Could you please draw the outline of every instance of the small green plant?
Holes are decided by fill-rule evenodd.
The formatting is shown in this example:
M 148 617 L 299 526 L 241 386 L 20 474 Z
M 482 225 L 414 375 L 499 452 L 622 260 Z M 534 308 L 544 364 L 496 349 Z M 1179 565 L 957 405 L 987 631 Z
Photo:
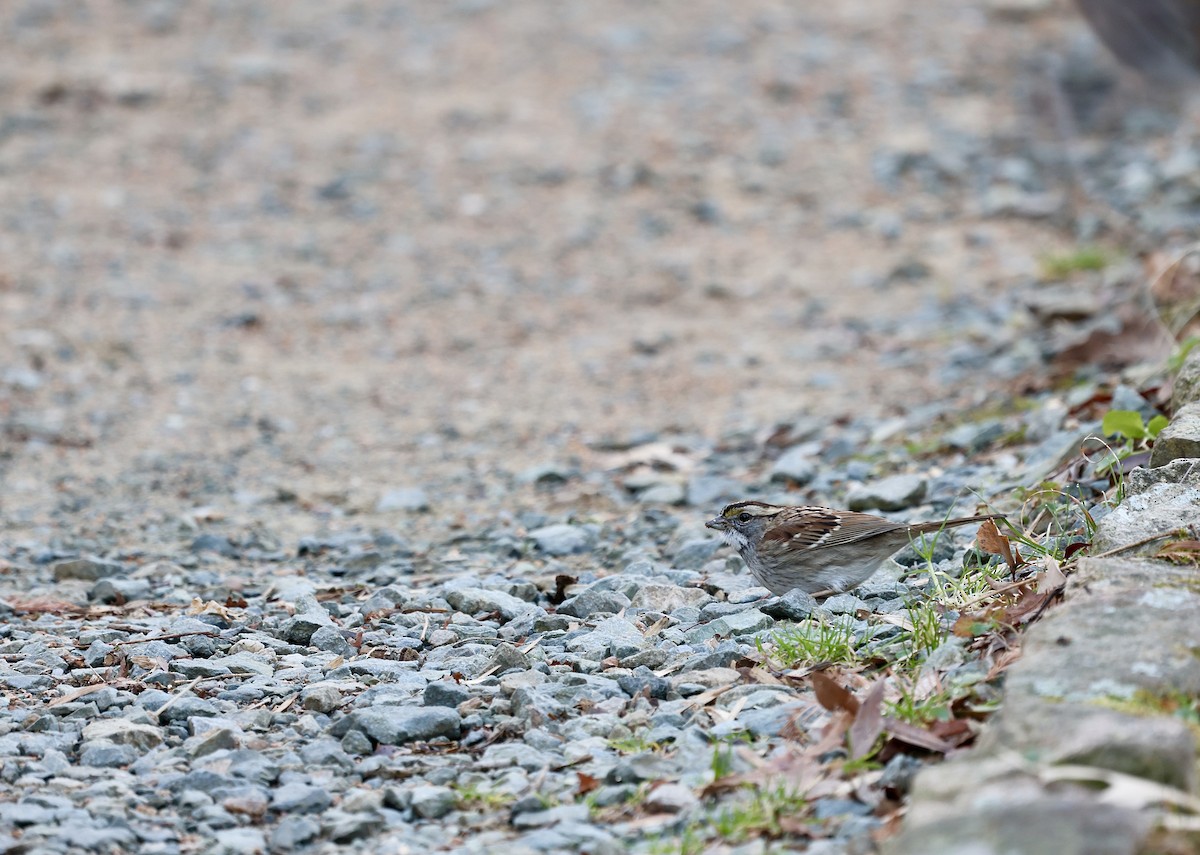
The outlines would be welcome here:
M 944 689 L 925 698 L 917 699 L 909 688 L 902 686 L 900 697 L 893 701 L 884 702 L 886 714 L 910 724 L 924 726 L 939 720 L 950 720 L 953 716 L 951 707 L 955 699 L 951 692 Z
M 612 749 L 623 755 L 644 753 L 658 750 L 662 747 L 661 744 L 648 739 L 644 734 L 636 733 L 627 736 L 609 739 L 608 746 Z
M 1038 540 L 1010 521 L 1005 521 L 1006 535 L 1025 555 L 1048 556 L 1060 561 L 1066 560 L 1066 549 L 1072 539 L 1082 538 L 1090 541 L 1096 530 L 1098 524 L 1083 500 L 1070 492 L 1070 488 L 1051 482 L 1044 482 L 1035 489 L 1019 491 L 1017 496 L 1022 499 L 1022 518 L 1030 520 L 1041 520 L 1047 534 L 1056 535 Z M 1119 502 L 1123 486 L 1123 477 L 1118 469 L 1114 471 L 1115 488 L 1101 501 L 1114 506 Z M 1111 447 L 1105 446 L 1113 464 L 1117 461 L 1116 453 Z
M 825 663 L 851 665 L 857 662 L 855 638 L 851 629 L 847 624 L 820 620 L 810 620 L 777 630 L 770 634 L 770 649 L 769 654 L 761 641 L 757 642 L 761 653 L 783 663 L 786 668 L 804 664 Z
M 946 631 L 942 624 L 942 615 L 935 606 L 930 603 L 912 604 L 908 610 L 909 618 L 912 625 L 911 642 L 912 654 L 923 657 L 937 648 L 943 641 L 946 635 Z
M 1118 438 L 1113 446 L 1107 446 L 1109 455 L 1106 461 L 1097 466 L 1096 471 L 1098 475 L 1105 475 L 1119 482 L 1122 474 L 1121 463 L 1134 454 L 1148 450 L 1163 429 L 1170 423 L 1166 416 L 1156 415 L 1146 424 L 1139 412 L 1124 410 L 1116 410 L 1107 412 L 1102 421 L 1102 431 L 1106 436 Z M 1123 489 L 1119 489 L 1119 493 L 1123 493 Z
M 461 810 L 475 810 L 488 811 L 501 810 L 515 801 L 515 796 L 509 793 L 495 791 L 474 784 L 463 786 L 452 786 L 455 796 L 456 807 Z
M 1107 267 L 1110 261 L 1108 256 L 1102 249 L 1092 246 L 1084 246 L 1067 253 L 1046 256 L 1041 259 L 1041 265 L 1044 276 L 1049 279 L 1062 279 L 1077 271 L 1099 271 Z
M 711 765 L 714 780 L 718 780 L 730 774 L 733 769 L 733 750 L 732 746 L 726 745 L 716 745 L 714 749 Z
M 1102 421 L 1102 430 L 1106 436 L 1118 436 L 1135 443 L 1139 441 L 1156 439 L 1161 430 L 1170 422 L 1164 415 L 1157 415 L 1152 418 L 1149 423 L 1145 423 L 1141 414 L 1136 411 L 1114 410 L 1105 414 Z
M 700 855 L 706 850 L 706 841 L 700 832 L 698 823 L 689 823 L 677 837 L 671 838 L 660 838 L 651 843 L 647 851 L 651 855 Z
M 1170 373 L 1175 374 L 1179 372 L 1191 351 L 1200 343 L 1200 336 L 1190 336 L 1177 348 L 1175 352 L 1168 360 L 1168 369 Z
M 713 817 L 713 825 L 717 833 L 722 839 L 733 842 L 739 842 L 758 835 L 777 837 L 783 833 L 779 820 L 781 816 L 795 817 L 804 813 L 808 805 L 805 799 L 782 784 L 773 789 L 755 791 L 752 797 L 724 808 Z
M 714 750 L 711 765 L 714 782 L 733 772 L 733 750 L 735 745 L 739 743 L 748 743 L 752 741 L 748 733 L 736 733 L 719 738 L 714 746 Z

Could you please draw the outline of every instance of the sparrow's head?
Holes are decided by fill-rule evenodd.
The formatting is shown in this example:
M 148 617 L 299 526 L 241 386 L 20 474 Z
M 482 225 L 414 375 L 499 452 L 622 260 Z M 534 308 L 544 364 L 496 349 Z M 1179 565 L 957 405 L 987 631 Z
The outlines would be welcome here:
M 720 515 L 706 523 L 706 527 L 719 531 L 731 545 L 740 550 L 751 544 L 761 541 L 764 532 L 782 508 L 758 501 L 744 501 L 731 504 L 725 507 Z

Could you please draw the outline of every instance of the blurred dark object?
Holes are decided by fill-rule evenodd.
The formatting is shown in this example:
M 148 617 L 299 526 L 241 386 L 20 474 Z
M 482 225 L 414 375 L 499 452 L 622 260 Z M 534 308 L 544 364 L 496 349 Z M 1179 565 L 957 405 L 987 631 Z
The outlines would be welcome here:
M 1162 79 L 1176 79 L 1200 75 L 1200 0 L 1076 0 L 1077 4 L 1093 29 L 1108 48 L 1121 62 L 1149 76 Z

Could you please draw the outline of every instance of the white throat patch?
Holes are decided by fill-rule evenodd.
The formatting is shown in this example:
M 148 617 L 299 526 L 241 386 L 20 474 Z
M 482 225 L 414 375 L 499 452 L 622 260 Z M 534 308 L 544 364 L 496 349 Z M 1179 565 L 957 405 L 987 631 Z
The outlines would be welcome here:
M 726 541 L 726 542 L 736 550 L 740 552 L 748 548 L 749 544 L 748 539 L 740 532 L 732 528 L 730 528 L 721 533 Z

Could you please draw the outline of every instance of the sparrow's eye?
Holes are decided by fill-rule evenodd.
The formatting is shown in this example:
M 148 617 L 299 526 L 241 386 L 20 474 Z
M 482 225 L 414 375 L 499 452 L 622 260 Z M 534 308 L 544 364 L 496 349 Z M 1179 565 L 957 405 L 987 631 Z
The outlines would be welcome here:
M 739 521 L 743 522 L 747 522 L 752 519 L 752 515 L 747 512 L 743 512 L 738 515 Z

